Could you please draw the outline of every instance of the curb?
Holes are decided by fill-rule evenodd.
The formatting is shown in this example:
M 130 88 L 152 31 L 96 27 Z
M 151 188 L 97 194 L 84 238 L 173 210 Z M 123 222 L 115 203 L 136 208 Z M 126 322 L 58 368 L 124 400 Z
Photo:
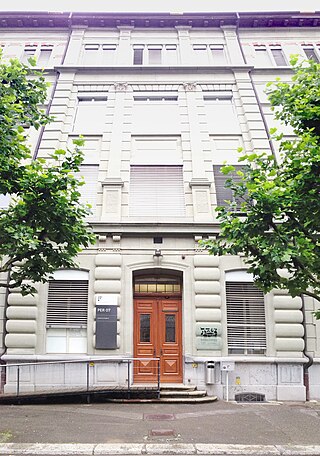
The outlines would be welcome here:
M 320 456 L 320 445 L 246 445 L 224 444 L 134 444 L 127 443 L 125 444 L 57 444 L 37 443 L 33 444 L 21 443 L 7 443 L 5 444 L 0 444 L 0 456 L 70 456 L 74 455 L 87 456 L 134 455 L 213 455 L 220 456 L 224 455 L 263 456 Z

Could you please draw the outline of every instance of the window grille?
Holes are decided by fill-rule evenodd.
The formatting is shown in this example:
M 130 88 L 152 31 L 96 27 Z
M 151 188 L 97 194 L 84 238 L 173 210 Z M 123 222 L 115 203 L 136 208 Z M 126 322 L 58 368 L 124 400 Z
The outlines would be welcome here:
M 252 282 L 226 282 L 227 329 L 228 339 L 228 349 L 230 354 L 264 354 L 266 349 L 266 336 L 265 313 L 264 295 Z

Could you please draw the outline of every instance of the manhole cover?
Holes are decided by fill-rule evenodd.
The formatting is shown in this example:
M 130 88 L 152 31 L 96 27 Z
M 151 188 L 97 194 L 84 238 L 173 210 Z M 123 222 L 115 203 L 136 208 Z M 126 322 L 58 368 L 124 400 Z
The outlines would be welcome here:
M 171 429 L 154 429 L 149 431 L 149 436 L 161 436 L 159 437 L 168 436 L 175 436 L 175 431 Z
M 160 421 L 173 420 L 175 419 L 173 414 L 144 414 L 144 420 L 156 421 Z

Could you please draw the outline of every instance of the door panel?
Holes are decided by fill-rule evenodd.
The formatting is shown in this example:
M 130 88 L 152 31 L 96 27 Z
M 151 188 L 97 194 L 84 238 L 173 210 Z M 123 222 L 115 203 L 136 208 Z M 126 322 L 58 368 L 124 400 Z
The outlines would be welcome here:
M 135 326 L 134 330 L 135 336 L 135 357 L 140 357 L 151 358 L 155 357 L 156 349 L 154 342 L 155 338 L 156 320 L 155 308 L 152 300 L 135 301 Z M 134 379 L 137 375 L 142 381 L 154 381 L 156 377 L 157 366 L 155 362 L 150 360 L 136 362 L 134 365 Z
M 170 299 L 156 298 L 152 299 L 143 298 L 135 300 L 135 307 L 134 314 L 135 326 L 134 343 L 135 345 L 134 356 L 139 358 L 144 357 L 160 357 L 160 381 L 173 383 L 182 382 L 182 331 L 181 300 L 177 299 Z M 157 362 L 147 361 L 136 361 L 134 372 L 134 381 L 138 382 L 157 381 Z

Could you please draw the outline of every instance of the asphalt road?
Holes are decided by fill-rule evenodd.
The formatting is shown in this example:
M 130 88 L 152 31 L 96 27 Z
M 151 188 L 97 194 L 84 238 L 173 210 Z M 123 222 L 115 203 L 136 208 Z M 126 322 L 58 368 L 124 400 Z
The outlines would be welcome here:
M 117 404 L 113 403 L 83 404 L 0 406 L 0 456 L 8 455 L 21 456 L 36 454 L 43 456 L 95 455 L 144 454 L 161 455 L 168 454 L 231 455 L 238 454 L 252 456 L 293 454 L 297 456 L 310 454 L 320 456 L 320 403 L 291 403 L 241 404 L 219 401 L 214 403 L 204 404 Z M 71 444 L 72 448 L 71 454 L 67 452 L 66 444 Z M 243 445 L 251 446 L 245 449 Z M 49 449 L 48 444 L 54 445 Z

